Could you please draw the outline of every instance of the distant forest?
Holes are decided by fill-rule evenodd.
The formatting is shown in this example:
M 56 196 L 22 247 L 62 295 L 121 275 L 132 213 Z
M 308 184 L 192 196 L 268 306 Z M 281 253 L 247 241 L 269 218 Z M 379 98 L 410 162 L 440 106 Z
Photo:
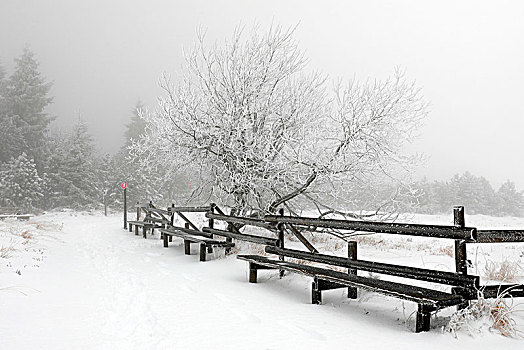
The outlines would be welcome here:
M 146 199 L 157 200 L 164 203 L 179 202 L 191 197 L 191 181 L 199 181 L 183 173 L 172 174 L 161 168 L 152 168 L 135 157 L 128 151 L 128 147 L 143 133 L 145 125 L 138 112 L 142 107 L 139 102 L 132 110 L 125 134 L 126 141 L 115 155 L 103 155 L 98 152 L 85 122 L 79 119 L 72 131 L 62 134 L 51 131 L 50 125 L 54 119 L 45 112 L 46 107 L 53 102 L 49 92 L 51 85 L 40 73 L 33 53 L 27 48 L 15 61 L 15 67 L 11 74 L 7 73 L 0 63 L 0 206 L 20 207 L 29 210 L 46 210 L 64 208 L 84 210 L 101 209 L 104 205 L 120 209 L 122 200 L 120 185 L 122 181 L 128 182 L 129 203 Z M 398 201 L 407 201 L 409 210 L 424 213 L 450 213 L 454 205 L 464 205 L 468 214 L 480 214 L 500 216 L 524 216 L 524 200 L 523 191 L 518 191 L 512 181 L 506 181 L 496 191 L 486 179 L 467 172 L 461 175 L 456 175 L 447 181 L 429 181 L 425 179 L 412 184 L 409 196 L 399 196 Z M 357 205 L 365 197 L 365 193 L 356 193 L 353 202 Z M 384 191 L 384 198 L 374 198 L 375 203 L 385 200 L 393 191 Z M 389 184 L 381 184 L 387 189 Z
M 52 132 L 50 126 L 54 118 L 45 112 L 46 107 L 53 102 L 49 92 L 51 85 L 41 74 L 38 68 L 38 63 L 32 51 L 26 48 L 20 56 L 16 58 L 14 70 L 9 76 L 0 61 L 0 206 L 19 207 L 28 210 L 45 210 L 61 208 L 69 208 L 83 210 L 102 208 L 105 204 L 109 207 L 121 207 L 122 197 L 121 182 L 127 181 L 130 203 L 147 198 L 156 199 L 165 196 L 169 199 L 179 195 L 177 185 L 182 182 L 182 176 L 178 173 L 173 183 L 165 184 L 159 180 L 162 169 L 152 169 L 132 159 L 127 149 L 133 139 L 137 139 L 144 126 L 136 111 L 142 107 L 138 103 L 130 114 L 130 121 L 125 131 L 126 142 L 115 155 L 99 154 L 86 123 L 77 116 L 70 116 L 78 119 L 72 130 L 66 133 Z
M 509 180 L 505 181 L 496 191 L 491 185 L 487 179 L 466 172 L 463 174 L 453 176 L 449 181 L 434 181 L 430 182 L 426 178 L 414 185 L 420 192 L 418 199 L 418 207 L 417 211 L 421 213 L 450 213 L 453 205 L 464 205 L 467 214 L 480 214 L 496 216 L 524 216 L 524 202 L 523 191 L 518 191 L 515 186 L 515 183 Z

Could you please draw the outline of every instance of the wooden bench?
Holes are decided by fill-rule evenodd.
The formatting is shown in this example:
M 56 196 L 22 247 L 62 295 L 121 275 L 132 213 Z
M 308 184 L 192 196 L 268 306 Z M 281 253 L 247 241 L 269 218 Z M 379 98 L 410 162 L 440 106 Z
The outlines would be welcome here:
M 247 234 L 240 231 L 240 227 L 247 226 L 253 226 L 266 229 L 274 236 L 277 231 L 275 226 L 261 219 L 246 217 L 240 217 L 231 215 L 227 215 L 215 204 L 211 202 L 210 209 L 205 215 L 210 221 L 210 227 L 205 227 L 201 230 L 206 233 L 212 234 L 218 236 L 225 237 L 227 242 L 233 242 L 234 239 L 247 242 L 265 245 L 271 245 L 275 246 L 284 242 L 283 237 L 283 232 L 281 239 L 257 235 Z M 218 220 L 223 221 L 227 224 L 225 229 L 218 229 L 213 227 L 214 220 Z
M 35 215 L 31 214 L 30 214 L 19 208 L 15 207 L 0 207 L 0 220 L 3 220 L 8 218 L 12 218 L 23 221 L 27 221 Z
M 211 235 L 198 231 L 192 230 L 186 227 L 185 229 L 172 227 L 173 228 L 160 229 L 163 236 L 164 247 L 168 247 L 168 240 L 171 241 L 172 237 L 178 237 L 184 239 L 184 251 L 186 255 L 190 255 L 190 246 L 192 242 L 200 245 L 200 261 L 206 261 L 206 253 L 213 253 L 213 247 L 219 247 L 230 248 L 235 246 L 235 243 L 213 239 Z
M 137 219 L 127 221 L 129 232 L 133 232 L 133 226 L 135 230 L 135 235 L 139 235 L 139 227 L 142 227 L 143 237 L 147 239 L 147 231 L 151 229 L 151 234 L 154 234 L 154 230 L 167 227 L 167 226 L 172 224 L 173 218 L 169 211 L 157 208 L 153 204 L 151 201 L 148 203 L 137 203 L 136 207 L 137 211 Z M 145 217 L 141 218 L 142 211 L 145 213 Z
M 35 215 L 29 214 L 0 214 L 0 220 L 1 220 L 9 218 L 13 218 L 22 221 L 26 221 L 33 217 Z
M 220 247 L 227 249 L 230 249 L 236 245 L 230 241 L 218 240 L 213 238 L 213 233 L 205 232 L 197 227 L 186 215 L 188 213 L 206 213 L 211 210 L 211 206 L 191 207 L 176 207 L 173 205 L 168 208 L 168 212 L 173 215 L 177 215 L 185 222 L 184 227 L 175 226 L 173 222 L 169 227 L 160 229 L 162 239 L 164 243 L 164 247 L 168 248 L 168 242 L 171 242 L 173 237 L 183 238 L 184 242 L 184 251 L 186 255 L 190 255 L 190 247 L 192 243 L 200 245 L 200 261 L 206 261 L 206 253 L 213 253 L 213 248 Z M 209 218 L 208 223 L 210 229 L 214 228 L 214 220 Z
M 469 301 L 477 298 L 481 278 L 469 274 L 460 268 L 465 264 L 465 255 L 461 254 L 456 260 L 457 272 L 449 272 L 362 260 L 357 260 L 357 242 L 348 241 L 348 258 L 321 254 L 309 244 L 304 244 L 309 251 L 282 248 L 277 246 L 266 246 L 265 252 L 278 256 L 278 259 L 255 255 L 240 255 L 236 258 L 249 262 L 249 282 L 257 283 L 257 270 L 277 269 L 288 271 L 313 277 L 311 302 L 315 304 L 322 302 L 322 291 L 340 288 L 348 288 L 348 298 L 357 298 L 357 289 L 363 289 L 417 303 L 418 307 L 416 317 L 416 332 L 426 331 L 430 330 L 430 316 L 433 311 L 452 306 L 465 307 Z M 476 229 L 464 227 L 463 210 L 454 212 L 459 217 L 457 225 L 447 226 L 404 224 L 309 218 L 271 215 L 264 217 L 266 221 L 277 225 L 281 232 L 286 226 L 292 233 L 301 229 L 314 230 L 318 228 L 331 228 L 356 231 L 443 238 L 458 240 L 459 243 L 476 241 Z M 431 285 L 424 287 L 415 286 L 407 282 L 403 283 L 380 279 L 359 276 L 357 271 L 365 271 L 385 275 L 449 286 L 449 292 L 444 292 Z M 297 259 L 296 262 L 284 261 L 285 258 Z M 344 268 L 348 272 L 341 272 L 337 269 Z M 321 263 L 327 267 L 313 266 Z
M 479 281 L 478 276 L 468 276 L 442 271 L 438 271 L 359 260 L 355 260 L 321 254 L 289 249 L 267 246 L 266 252 L 280 256 L 290 257 L 300 259 L 301 263 L 288 262 L 255 255 L 240 255 L 236 258 L 249 262 L 249 282 L 257 283 L 257 271 L 261 269 L 272 269 L 285 270 L 313 277 L 312 292 L 312 304 L 318 304 L 322 303 L 322 291 L 348 287 L 348 297 L 357 298 L 356 288 L 359 288 L 418 303 L 418 308 L 416 320 L 416 332 L 429 330 L 430 324 L 430 313 L 443 308 L 463 304 L 468 298 L 464 295 L 476 295 Z M 449 285 L 454 287 L 451 293 L 390 281 L 360 276 L 354 273 L 354 269 Z M 349 272 L 345 273 L 331 269 L 305 264 L 306 261 L 310 263 L 320 263 L 337 267 L 349 268 Z

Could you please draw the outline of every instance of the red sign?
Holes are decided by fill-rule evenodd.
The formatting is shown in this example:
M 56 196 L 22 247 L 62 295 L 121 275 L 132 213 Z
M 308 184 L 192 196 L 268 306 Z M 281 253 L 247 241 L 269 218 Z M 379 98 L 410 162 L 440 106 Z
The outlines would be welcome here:
M 127 183 L 123 182 L 121 185 L 122 190 L 123 189 L 126 189 L 127 187 Z

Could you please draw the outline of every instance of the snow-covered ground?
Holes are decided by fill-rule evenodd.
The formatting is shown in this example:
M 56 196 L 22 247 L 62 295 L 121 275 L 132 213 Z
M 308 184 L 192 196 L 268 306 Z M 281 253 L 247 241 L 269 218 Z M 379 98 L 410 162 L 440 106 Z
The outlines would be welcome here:
M 442 311 L 432 322 L 432 330 L 427 333 L 413 334 L 415 304 L 364 291 L 357 300 L 346 299 L 344 290 L 325 291 L 322 305 L 310 305 L 311 278 L 290 274 L 279 280 L 277 272 L 259 271 L 259 284 L 248 284 L 246 263 L 235 259 L 235 254 L 225 257 L 222 250 L 205 263 L 198 262 L 197 246 L 191 256 L 184 255 L 181 240 L 175 240 L 166 250 L 156 236 L 146 240 L 123 229 L 121 216 L 62 212 L 43 215 L 26 222 L 7 220 L 0 222 L 0 349 L 300 349 L 304 348 L 331 349 L 408 349 L 418 347 L 429 349 L 458 348 L 476 348 L 516 349 L 524 346 L 522 340 L 505 338 L 487 329 L 474 336 L 459 331 L 457 340 L 452 334 L 442 331 L 452 310 Z M 446 270 L 453 270 L 452 243 L 445 240 L 396 237 L 385 240 L 376 235 L 360 237 L 359 256 L 368 259 Z M 524 260 L 524 244 L 500 244 L 468 247 L 469 258 L 477 265 L 472 269 L 484 277 L 488 266 L 507 260 L 512 267 Z M 524 228 L 524 219 L 466 216 L 467 225 L 482 228 Z M 321 251 L 344 255 L 345 245 L 318 235 L 312 239 Z M 451 224 L 452 216 L 416 215 L 411 221 L 422 223 Z M 522 268 L 518 267 L 514 279 L 524 283 Z M 242 252 L 257 251 L 259 247 L 243 245 Z M 516 313 L 516 319 L 524 329 L 524 317 Z M 291 242 L 289 246 L 299 246 L 299 242 Z

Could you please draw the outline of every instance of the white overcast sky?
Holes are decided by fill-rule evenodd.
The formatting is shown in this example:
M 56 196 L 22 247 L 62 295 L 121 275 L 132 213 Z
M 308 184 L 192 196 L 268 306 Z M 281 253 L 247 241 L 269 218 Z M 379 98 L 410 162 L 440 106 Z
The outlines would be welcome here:
M 122 133 L 137 99 L 152 107 L 159 93 L 158 80 L 163 72 L 176 73 L 181 67 L 183 50 L 191 45 L 198 27 L 206 29 L 210 40 L 227 39 L 239 22 L 249 27 L 256 22 L 263 27 L 273 23 L 289 27 L 300 23 L 295 35 L 310 58 L 310 68 L 319 70 L 335 78 L 384 78 L 398 66 L 406 68 L 408 77 L 416 80 L 431 104 L 431 113 L 411 149 L 429 156 L 426 166 L 417 172 L 431 179 L 444 179 L 467 170 L 486 177 L 496 186 L 508 178 L 514 180 L 520 188 L 524 188 L 524 166 L 521 155 L 524 149 L 524 1 L 337 1 L 231 0 L 227 1 L 121 0 L 0 0 L 0 62 L 10 71 L 14 60 L 28 44 L 36 54 L 45 77 L 54 82 L 52 94 L 56 99 L 48 111 L 58 117 L 56 124 L 68 129 L 81 114 L 103 151 L 114 152 L 123 142 Z

